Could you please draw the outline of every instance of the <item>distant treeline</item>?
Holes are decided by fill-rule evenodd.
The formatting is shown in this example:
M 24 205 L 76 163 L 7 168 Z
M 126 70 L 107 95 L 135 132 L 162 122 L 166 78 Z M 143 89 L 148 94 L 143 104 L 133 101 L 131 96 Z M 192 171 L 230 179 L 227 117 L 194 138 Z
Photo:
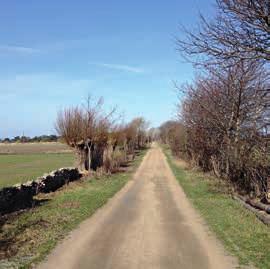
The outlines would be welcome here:
M 59 136 L 55 135 L 43 135 L 39 136 L 30 137 L 26 136 L 16 136 L 13 138 L 8 138 L 0 139 L 0 142 L 3 143 L 23 143 L 40 142 L 55 142 L 59 140 L 60 138 Z

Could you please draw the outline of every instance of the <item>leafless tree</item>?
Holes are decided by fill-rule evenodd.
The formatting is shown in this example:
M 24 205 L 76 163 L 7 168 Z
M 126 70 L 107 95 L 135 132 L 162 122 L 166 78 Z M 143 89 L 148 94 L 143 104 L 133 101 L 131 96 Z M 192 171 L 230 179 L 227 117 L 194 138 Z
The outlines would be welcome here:
M 182 30 L 185 34 L 185 38 L 177 40 L 178 48 L 181 53 L 190 60 L 201 64 L 210 63 L 222 62 L 230 65 L 230 60 L 249 59 L 253 60 L 258 59 L 269 63 L 270 57 L 270 0 L 216 0 L 217 8 L 218 12 L 214 20 L 208 21 L 204 16 L 200 15 L 200 23 L 198 27 L 198 31 L 190 31 L 182 27 Z M 195 59 L 191 56 L 197 56 Z
M 106 114 L 103 109 L 103 99 L 101 98 L 95 103 L 88 97 L 86 104 L 80 107 L 69 108 L 59 112 L 56 123 L 56 129 L 59 134 L 69 146 L 75 148 L 79 158 L 79 165 L 81 169 L 87 169 L 85 170 L 95 169 L 103 165 L 103 154 L 108 142 L 111 128 L 113 127 L 113 117 L 115 110 L 113 109 Z
M 161 142 L 169 145 L 174 155 L 180 157 L 185 158 L 186 152 L 186 129 L 184 125 L 179 121 L 167 121 L 160 126 L 159 129 L 160 130 L 159 135 Z
M 145 145 L 146 139 L 146 121 L 142 118 L 137 118 L 127 124 L 121 123 L 120 125 L 116 115 L 116 110 L 112 109 L 106 113 L 103 104 L 103 99 L 101 98 L 95 103 L 89 96 L 83 106 L 69 108 L 59 112 L 56 123 L 56 129 L 58 133 L 67 144 L 74 149 L 78 157 L 78 165 L 81 170 L 96 170 L 99 168 L 104 168 L 108 172 L 117 168 L 122 162 L 126 161 L 128 154 L 134 154 L 134 149 L 140 149 Z
M 269 76 L 266 71 L 258 61 L 252 61 L 242 60 L 229 67 L 217 66 L 213 68 L 209 68 L 207 77 L 199 77 L 194 85 L 185 85 L 183 90 L 187 96 L 181 106 L 181 119 L 186 129 L 187 137 L 186 146 L 187 154 L 192 161 L 197 165 L 201 166 L 205 171 L 212 170 L 219 176 L 226 178 L 232 181 L 243 190 L 252 190 L 259 194 L 266 191 L 267 172 L 269 168 L 269 147 L 266 142 L 264 131 L 265 122 L 263 119 L 268 110 L 268 100 L 265 98 L 268 91 L 269 80 Z

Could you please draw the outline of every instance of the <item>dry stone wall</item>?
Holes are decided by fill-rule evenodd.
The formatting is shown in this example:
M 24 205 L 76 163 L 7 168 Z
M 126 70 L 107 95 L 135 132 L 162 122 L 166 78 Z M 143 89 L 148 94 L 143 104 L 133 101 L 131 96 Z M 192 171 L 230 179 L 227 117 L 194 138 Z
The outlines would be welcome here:
M 82 175 L 77 168 L 62 168 L 49 173 L 42 176 L 33 181 L 29 181 L 23 184 L 18 184 L 10 187 L 6 187 L 0 190 L 0 215 L 2 215 L 13 212 L 17 210 L 28 208 L 34 205 L 34 196 L 40 193 L 47 193 L 55 191 L 64 185 L 76 180 L 81 179 Z

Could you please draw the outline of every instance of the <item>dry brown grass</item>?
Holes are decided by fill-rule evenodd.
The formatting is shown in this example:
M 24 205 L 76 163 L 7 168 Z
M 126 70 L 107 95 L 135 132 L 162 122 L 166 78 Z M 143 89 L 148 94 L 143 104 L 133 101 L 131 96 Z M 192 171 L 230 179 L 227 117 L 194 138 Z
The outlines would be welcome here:
M 184 169 L 186 169 L 190 168 L 190 165 L 185 161 L 181 159 L 177 158 L 176 158 L 172 160 L 174 161 L 173 162 L 178 166 Z

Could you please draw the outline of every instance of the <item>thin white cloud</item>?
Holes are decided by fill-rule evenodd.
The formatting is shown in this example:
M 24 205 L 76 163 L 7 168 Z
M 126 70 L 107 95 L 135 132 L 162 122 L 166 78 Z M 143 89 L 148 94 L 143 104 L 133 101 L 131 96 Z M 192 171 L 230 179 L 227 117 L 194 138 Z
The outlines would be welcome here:
M 73 49 L 79 48 L 85 46 L 88 42 L 88 40 L 86 39 L 72 39 L 68 40 L 65 40 L 57 41 L 45 44 L 42 45 L 42 49 L 45 51 L 61 51 Z
M 47 53 L 61 51 L 77 48 L 86 44 L 87 40 L 77 39 L 73 39 L 75 40 L 69 40 L 57 41 L 49 43 L 40 44 L 39 47 L 31 47 L 16 45 L 6 45 L 0 44 L 0 55 L 3 54 L 15 54 L 28 55 L 32 55 L 38 53 Z
M 20 46 L 6 45 L 0 45 L 0 53 L 11 53 L 28 54 L 32 54 L 40 52 L 40 50 L 38 49 L 33 48 L 29 47 Z
M 144 69 L 140 68 L 127 65 L 116 64 L 100 63 L 91 63 L 89 64 L 93 64 L 98 66 L 112 69 L 117 70 L 129 72 L 136 73 L 144 73 L 145 71 Z

